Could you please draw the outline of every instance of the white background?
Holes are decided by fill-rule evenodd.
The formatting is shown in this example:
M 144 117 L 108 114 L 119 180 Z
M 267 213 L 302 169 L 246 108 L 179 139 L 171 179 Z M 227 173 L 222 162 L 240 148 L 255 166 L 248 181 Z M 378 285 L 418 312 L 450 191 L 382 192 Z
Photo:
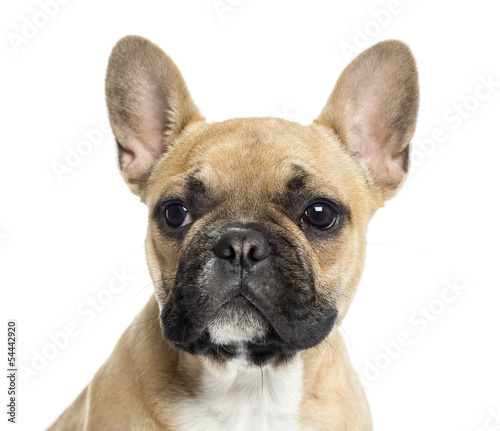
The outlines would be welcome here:
M 307 125 L 320 112 L 341 71 L 352 57 L 342 50 L 348 45 L 361 48 L 393 37 L 408 42 L 418 62 L 421 88 L 421 104 L 414 144 L 412 173 L 401 193 L 377 213 L 371 224 L 366 269 L 356 298 L 343 326 L 354 364 L 365 383 L 376 429 L 400 431 L 500 429 L 495 421 L 500 407 L 500 377 L 499 194 L 500 32 L 497 1 L 400 1 L 394 12 L 387 12 L 390 2 L 224 0 L 220 1 L 68 1 L 46 19 L 38 1 L 6 2 L 0 17 L 2 63 L 0 84 L 2 130 L 0 166 L 0 244 L 1 322 L 17 318 L 19 330 L 18 359 L 27 371 L 19 382 L 18 430 L 41 430 L 48 426 L 88 383 L 117 340 L 153 291 L 145 263 L 143 243 L 146 229 L 146 208 L 128 191 L 117 170 L 114 143 L 110 131 L 96 132 L 105 118 L 104 81 L 107 59 L 115 42 L 126 34 L 141 34 L 161 46 L 177 63 L 199 108 L 210 122 L 238 116 L 280 116 Z M 88 133 L 103 140 L 59 179 L 54 170 L 54 163 L 66 164 L 66 159 Z M 122 289 L 110 297 L 105 290 L 117 272 L 133 278 L 114 284 Z M 91 316 L 88 299 L 101 298 L 100 311 Z M 394 344 L 402 331 L 412 343 L 399 348 Z M 2 407 L 6 402 L 7 379 L 1 379 Z M 60 334 L 73 324 L 71 338 Z M 450 283 L 458 286 L 454 295 L 446 290 Z M 6 429 L 6 415 L 2 412 L 0 429 Z M 460 120 L 452 110 L 465 109 Z M 433 133 L 442 137 L 431 144 Z M 481 82 L 491 81 L 489 91 Z M 54 350 L 54 336 L 61 348 Z M 424 318 L 422 307 L 431 309 Z M 443 291 L 449 304 L 440 300 Z

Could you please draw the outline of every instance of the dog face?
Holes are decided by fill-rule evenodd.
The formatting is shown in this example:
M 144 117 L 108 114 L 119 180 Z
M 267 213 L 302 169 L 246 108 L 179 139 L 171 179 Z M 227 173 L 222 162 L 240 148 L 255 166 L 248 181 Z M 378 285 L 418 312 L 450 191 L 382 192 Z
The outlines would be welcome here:
M 149 207 L 149 224 L 146 245 L 148 262 L 160 311 L 160 321 L 164 337 L 179 349 L 220 362 L 243 355 L 250 364 L 284 363 L 300 351 L 315 346 L 327 337 L 346 313 L 361 275 L 367 226 L 372 215 L 401 185 L 408 169 L 409 142 L 414 130 L 418 105 L 418 83 L 414 60 L 408 48 L 400 42 L 390 41 L 378 44 L 361 54 L 345 69 L 320 116 L 309 126 L 271 118 L 236 119 L 208 125 L 195 105 L 176 66 L 157 46 L 140 37 L 126 37 L 116 44 L 110 59 L 106 83 L 107 103 L 113 131 L 117 139 L 121 171 L 127 183 Z
M 151 210 L 148 239 L 148 254 L 154 280 L 162 280 L 157 295 L 162 308 L 161 318 L 165 337 L 181 348 L 195 354 L 210 354 L 222 359 L 245 353 L 253 363 L 262 364 L 273 358 L 285 359 L 299 350 L 314 346 L 330 332 L 335 321 L 347 308 L 347 300 L 359 276 L 364 243 L 365 216 L 371 208 L 363 208 L 369 199 L 361 179 L 349 172 L 356 168 L 351 159 L 333 146 L 324 152 L 324 139 L 320 131 L 276 119 L 246 119 L 196 127 L 170 154 L 171 160 L 163 159 L 150 177 L 151 185 L 146 202 Z M 337 160 L 338 169 L 321 160 Z

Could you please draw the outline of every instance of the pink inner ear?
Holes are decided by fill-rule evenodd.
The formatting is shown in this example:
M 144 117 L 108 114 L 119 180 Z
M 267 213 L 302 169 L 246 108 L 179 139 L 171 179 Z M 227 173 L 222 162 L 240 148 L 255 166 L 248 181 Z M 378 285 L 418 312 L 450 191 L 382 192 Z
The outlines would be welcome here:
M 383 189 L 394 189 L 403 181 L 408 165 L 408 156 L 409 142 L 414 130 L 418 107 L 418 77 L 414 59 L 408 47 L 400 41 L 391 40 L 376 44 L 362 53 L 346 67 L 339 78 L 327 104 L 316 121 L 320 124 L 333 129 L 347 149 L 364 169 L 367 177 Z M 384 196 L 389 197 L 391 192 Z
M 193 101 L 179 71 L 173 62 L 158 46 L 139 36 L 128 36 L 121 39 L 114 48 L 109 60 L 106 78 L 106 99 L 113 132 L 119 143 L 120 161 L 123 176 L 136 194 L 143 193 L 147 185 L 144 181 L 165 151 L 170 139 L 178 135 L 190 122 L 204 120 Z
M 160 86 L 150 82 L 144 75 L 138 74 L 136 78 L 134 93 L 135 110 L 131 127 L 127 127 L 128 131 L 126 134 L 125 142 L 120 142 L 125 150 L 122 154 L 121 160 L 123 168 L 129 171 L 134 171 L 134 176 L 138 175 L 142 175 L 150 171 L 165 151 L 165 132 L 167 129 L 167 98 Z
M 127 144 L 128 148 L 121 152 L 120 159 L 122 169 L 132 173 L 134 177 L 140 177 L 152 169 L 163 153 L 165 149 L 163 142 L 161 146 L 148 144 L 146 140 L 143 141 L 135 138 L 136 137 L 130 134 Z
M 381 181 L 390 187 L 398 184 L 403 178 L 405 173 L 404 168 L 405 162 L 399 150 L 401 143 L 400 138 L 400 134 L 384 124 L 385 120 L 375 115 L 370 116 L 364 121 L 363 115 L 358 117 L 359 124 L 353 128 L 353 133 L 356 137 L 357 144 L 353 145 L 353 155 L 371 174 L 376 179 Z
M 403 178 L 405 173 L 404 168 L 406 163 L 402 153 L 396 154 L 393 151 L 394 147 L 393 142 L 397 142 L 394 136 L 383 138 L 387 140 L 387 145 L 378 145 L 376 137 L 372 138 L 359 136 L 364 141 L 364 145 L 360 146 L 353 152 L 353 156 L 359 161 L 361 165 L 365 167 L 375 179 L 381 181 L 391 188 L 397 185 Z
M 387 82 L 388 75 L 391 71 L 384 67 L 376 67 L 370 79 L 357 86 L 355 100 L 349 103 L 352 117 L 350 121 L 353 144 L 351 150 L 354 157 L 376 178 L 391 186 L 400 182 L 404 175 L 404 163 L 401 153 L 402 138 L 401 131 L 395 127 L 394 118 L 398 108 L 398 96 L 394 97 L 394 88 L 390 88 Z

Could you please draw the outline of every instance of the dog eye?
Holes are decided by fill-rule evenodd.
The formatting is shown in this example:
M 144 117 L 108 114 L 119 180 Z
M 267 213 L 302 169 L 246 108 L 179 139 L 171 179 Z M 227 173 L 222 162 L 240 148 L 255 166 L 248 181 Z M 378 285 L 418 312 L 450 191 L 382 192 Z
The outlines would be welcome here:
M 325 203 L 316 203 L 309 206 L 303 214 L 300 221 L 304 224 L 308 224 L 320 229 L 327 229 L 331 227 L 335 222 L 337 217 L 337 213 L 333 207 Z
M 185 226 L 193 222 L 193 218 L 186 208 L 182 204 L 178 203 L 171 203 L 166 207 L 165 214 L 166 220 L 169 226 L 174 227 L 180 227 Z

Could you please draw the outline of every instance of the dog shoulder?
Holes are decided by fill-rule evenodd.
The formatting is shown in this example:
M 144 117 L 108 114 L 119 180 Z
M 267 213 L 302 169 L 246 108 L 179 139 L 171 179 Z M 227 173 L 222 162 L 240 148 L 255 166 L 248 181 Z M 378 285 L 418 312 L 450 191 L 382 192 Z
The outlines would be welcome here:
M 86 387 L 80 394 L 71 406 L 65 411 L 61 415 L 53 425 L 49 427 L 47 431 L 83 431 L 86 412 L 87 410 L 87 395 L 88 387 Z

